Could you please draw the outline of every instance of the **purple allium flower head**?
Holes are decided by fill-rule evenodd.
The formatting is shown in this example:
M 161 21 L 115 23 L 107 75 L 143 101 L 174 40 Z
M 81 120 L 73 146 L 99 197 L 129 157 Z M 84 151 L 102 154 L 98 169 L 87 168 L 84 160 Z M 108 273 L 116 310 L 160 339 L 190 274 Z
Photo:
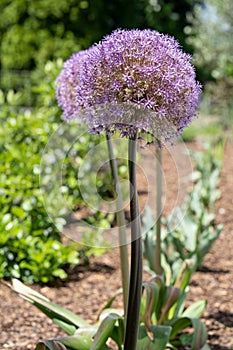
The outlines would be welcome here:
M 76 90 L 78 85 L 80 82 L 82 74 L 81 75 L 82 69 L 82 64 L 85 59 L 86 51 L 84 50 L 72 55 L 64 64 L 64 67 L 57 79 L 56 83 L 57 83 L 56 95 L 58 102 L 59 106 L 63 108 L 65 119 L 69 119 L 76 114 L 79 103 L 77 100 L 77 94 Z
M 89 125 L 92 131 L 103 129 L 113 131 L 120 129 L 123 136 L 129 136 L 137 131 L 151 134 L 157 138 L 169 139 L 179 135 L 182 131 L 191 121 L 195 117 L 201 91 L 201 86 L 195 79 L 195 71 L 190 62 L 191 56 L 186 54 L 181 50 L 177 41 L 171 37 L 152 30 L 116 30 L 110 35 L 105 37 L 103 41 L 87 50 L 71 57 L 65 64 L 64 69 L 58 79 L 57 97 L 60 105 L 63 107 L 65 119 L 79 117 Z

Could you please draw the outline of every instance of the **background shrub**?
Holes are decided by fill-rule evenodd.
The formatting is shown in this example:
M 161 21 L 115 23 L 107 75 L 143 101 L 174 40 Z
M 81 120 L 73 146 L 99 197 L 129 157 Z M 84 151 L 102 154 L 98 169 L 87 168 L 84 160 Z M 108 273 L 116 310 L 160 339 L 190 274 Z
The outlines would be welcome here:
M 104 249 L 93 248 L 101 245 L 101 236 L 98 232 L 97 226 L 109 228 L 115 215 L 98 212 L 86 214 L 83 219 L 95 227 L 84 234 L 83 241 L 86 245 L 68 242 L 66 246 L 62 244 L 61 231 L 65 221 L 58 216 L 56 225 L 50 220 L 43 201 L 43 189 L 39 187 L 40 164 L 43 151 L 51 135 L 61 124 L 61 112 L 56 103 L 55 96 L 55 79 L 63 63 L 59 59 L 56 63 L 48 62 L 44 69 L 37 70 L 32 77 L 33 85 L 33 90 L 36 95 L 37 107 L 31 109 L 14 106 L 15 94 L 13 93 L 11 101 L 7 101 L 7 96 L 2 93 L 3 98 L 0 113 L 1 126 L 0 131 L 0 228 L 0 277 L 16 277 L 30 283 L 35 282 L 47 282 L 57 277 L 62 278 L 66 277 L 66 273 L 62 267 L 67 264 L 78 264 L 80 256 L 88 258 L 92 254 L 102 253 Z M 72 155 L 64 158 L 63 181 L 60 185 L 60 189 L 73 209 L 82 209 L 86 204 L 81 194 L 77 181 L 78 167 L 83 164 L 84 159 L 89 150 L 101 141 L 101 138 L 93 136 L 89 133 L 84 133 L 81 142 L 76 142 L 72 148 Z M 110 169 L 107 165 L 100 172 L 95 184 L 95 177 L 89 177 L 85 180 L 89 186 L 97 186 L 101 197 L 113 197 Z M 76 133 L 76 124 L 70 131 Z M 64 152 L 63 143 L 60 152 Z M 60 203 L 55 203 L 58 209 Z

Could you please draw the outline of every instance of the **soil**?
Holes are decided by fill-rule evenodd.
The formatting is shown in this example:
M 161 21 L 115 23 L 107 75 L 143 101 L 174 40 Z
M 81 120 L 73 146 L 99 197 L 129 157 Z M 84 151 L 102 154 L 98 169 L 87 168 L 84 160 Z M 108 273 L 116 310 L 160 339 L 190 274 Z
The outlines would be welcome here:
M 233 147 L 231 143 L 227 142 L 225 147 L 223 167 L 219 186 L 221 191 L 221 197 L 216 204 L 216 218 L 218 223 L 224 223 L 224 228 L 219 238 L 205 258 L 202 270 L 195 273 L 192 279 L 188 296 L 188 303 L 204 299 L 209 302 L 203 318 L 208 330 L 208 342 L 212 350 L 225 350 L 233 349 L 233 275 L 232 252 L 233 226 L 233 198 L 232 194 L 233 182 L 233 163 L 232 159 Z M 104 255 L 91 258 L 89 266 L 77 266 L 72 272 L 67 280 L 46 286 L 33 285 L 32 288 L 43 294 L 51 300 L 83 317 L 86 321 L 94 322 L 101 308 L 121 285 L 118 248 L 114 248 L 107 251 Z M 19 350 L 34 349 L 37 342 L 42 339 L 50 339 L 64 334 L 57 326 L 33 306 L 16 295 L 4 285 L 0 283 L 0 350 L 9 349 Z M 177 175 L 177 169 L 171 159 L 169 161 L 169 152 L 165 152 L 165 178 L 168 189 L 164 203 L 164 212 L 168 213 L 179 197 L 176 183 L 179 177 L 185 181 L 188 189 L 191 183 L 187 181 L 188 166 L 179 167 L 185 171 Z M 141 203 L 146 200 L 142 197 L 147 192 L 144 188 L 146 184 L 143 175 L 138 187 L 141 192 Z M 116 300 L 115 306 L 122 307 L 121 295 Z M 200 145 L 194 144 L 190 146 L 196 149 Z

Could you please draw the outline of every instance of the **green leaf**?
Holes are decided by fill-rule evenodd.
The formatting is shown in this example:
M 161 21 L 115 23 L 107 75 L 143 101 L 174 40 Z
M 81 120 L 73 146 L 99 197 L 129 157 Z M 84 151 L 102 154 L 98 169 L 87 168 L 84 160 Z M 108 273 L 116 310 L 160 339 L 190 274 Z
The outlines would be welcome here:
M 12 206 L 11 213 L 15 215 L 21 219 L 23 219 L 26 215 L 25 211 L 21 208 L 17 206 L 14 206 L 13 208 Z
M 64 321 L 60 319 L 52 318 L 53 322 L 62 329 L 68 334 L 71 335 L 75 334 L 75 333 L 77 329 L 77 327 Z M 36 303 L 33 305 L 37 306 Z M 46 314 L 47 316 L 49 315 L 47 314 Z M 38 308 L 40 309 L 39 306 Z
M 122 319 L 119 319 L 118 322 L 119 325 L 114 327 L 111 337 L 116 343 L 121 350 L 122 346 L 122 345 L 124 341 L 125 329 L 125 325 L 123 317 Z
M 123 309 L 107 308 L 108 309 L 104 309 L 101 314 L 100 314 L 98 318 L 101 323 L 109 314 L 116 314 L 122 317 L 124 313 Z
M 149 329 L 152 323 L 151 319 L 152 315 L 154 312 L 157 305 L 158 300 L 159 296 L 159 289 L 160 289 L 157 283 L 153 282 L 147 282 L 143 284 L 144 289 L 145 287 L 146 295 L 146 300 L 144 317 L 143 318 L 146 328 Z
M 68 349 L 77 350 L 90 350 L 92 342 L 92 338 L 93 332 L 88 333 L 90 334 L 85 333 L 84 335 L 80 334 L 76 334 L 72 336 L 66 337 L 60 337 L 55 339 L 55 341 L 57 341 L 68 347 Z
M 177 274 L 176 280 L 175 283 L 175 287 L 177 287 L 183 291 L 185 291 L 185 290 L 188 285 L 192 274 L 194 270 L 195 265 L 193 260 L 191 259 L 185 259 L 182 264 Z
M 163 306 L 161 310 L 161 314 L 159 320 L 158 319 L 158 324 L 160 324 L 166 319 L 170 309 L 171 309 L 172 305 L 177 301 L 182 294 L 181 290 L 180 289 L 173 286 L 166 286 L 165 291 L 165 298 Z
M 75 326 L 75 328 L 84 327 L 89 327 L 90 325 L 85 321 L 70 311 L 63 308 L 54 303 L 50 302 L 47 298 L 40 294 L 41 293 L 36 292 L 19 281 L 13 278 L 11 288 L 22 297 L 28 301 L 33 304 L 49 317 L 65 331 L 70 330 L 74 330 L 69 326 Z
M 115 314 L 111 313 L 113 314 L 109 314 L 101 323 L 99 327 L 97 332 L 94 337 L 94 341 L 90 349 L 91 350 L 103 350 L 103 346 L 105 345 L 108 338 L 111 337 L 115 324 L 117 320 L 122 319 L 119 315 Z
M 112 305 L 112 304 L 115 300 L 118 295 L 122 294 L 122 288 L 121 288 L 117 290 L 114 294 L 106 303 L 102 308 L 99 313 L 97 320 L 99 319 L 105 309 L 109 309 Z
M 152 344 L 150 339 L 147 335 L 143 338 L 138 340 L 136 348 L 136 350 L 151 350 L 152 348 L 151 349 L 151 344 Z
M 211 350 L 210 346 L 207 344 L 206 344 L 200 349 L 203 350 Z
M 207 336 L 206 326 L 202 323 L 200 319 L 193 318 L 191 321 L 194 328 L 194 332 L 192 341 L 191 348 L 192 350 L 196 350 L 200 349 L 201 350 L 204 345 L 206 344 Z
M 66 347 L 71 350 L 90 350 L 92 343 L 92 339 L 97 330 L 97 326 L 90 326 L 92 327 L 84 328 L 79 328 L 75 333 L 73 336 L 64 337 L 60 337 L 52 340 L 47 340 L 40 342 L 37 346 L 36 350 L 42 350 L 47 349 L 47 348 L 51 350 L 66 349 Z
M 176 320 L 169 321 L 169 325 L 173 328 L 172 329 L 170 337 L 170 341 L 176 337 L 178 333 L 182 331 L 186 328 L 192 325 L 194 329 L 194 331 L 193 335 L 188 335 L 188 339 L 190 338 L 191 345 L 191 349 L 194 350 L 201 350 L 204 345 L 206 344 L 207 336 L 206 328 L 204 324 L 202 323 L 200 319 L 187 317 L 183 317 Z M 185 336 L 185 334 L 182 335 Z
M 178 319 L 174 319 L 170 321 L 168 321 L 168 323 L 171 327 L 172 325 L 172 330 L 170 336 L 170 340 L 172 340 L 178 333 L 186 328 L 192 324 L 190 318 L 186 317 L 183 317 Z
M 179 297 L 179 298 L 175 303 L 170 309 L 168 315 L 168 319 L 172 319 L 174 318 L 181 317 L 181 316 L 183 312 L 186 300 L 187 294 L 187 292 L 182 292 L 182 293 Z
M 35 350 L 47 350 L 45 349 L 54 350 L 67 350 L 67 348 L 62 344 L 56 341 L 50 340 L 46 340 L 48 341 L 42 341 L 39 343 L 37 345 Z
M 139 334 L 139 338 L 137 344 L 136 350 L 165 350 L 168 342 L 172 327 L 168 326 L 151 326 L 150 331 L 150 338 L 148 335 L 146 331 L 146 329 L 144 325 L 140 326 Z
M 158 350 L 164 350 L 169 340 L 170 335 L 172 328 L 169 326 L 151 326 L 151 330 L 153 334 L 154 337 L 153 344 L 156 346 L 151 349 Z
M 207 305 L 207 301 L 205 300 L 200 300 L 202 301 L 198 301 L 192 304 L 183 312 L 182 317 L 196 318 L 200 318 L 203 314 L 205 310 Z

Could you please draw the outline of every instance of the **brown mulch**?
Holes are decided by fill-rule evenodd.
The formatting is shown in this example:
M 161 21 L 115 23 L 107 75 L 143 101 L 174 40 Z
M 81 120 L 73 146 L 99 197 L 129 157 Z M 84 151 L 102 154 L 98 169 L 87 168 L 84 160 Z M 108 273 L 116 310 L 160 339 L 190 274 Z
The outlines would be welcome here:
M 233 349 L 233 274 L 232 253 L 233 223 L 233 198 L 232 194 L 233 182 L 233 145 L 227 142 L 224 155 L 224 163 L 221 177 L 220 188 L 222 194 L 221 198 L 216 204 L 216 211 L 217 221 L 224 224 L 224 230 L 205 259 L 202 271 L 195 273 L 192 279 L 188 298 L 189 302 L 204 299 L 208 299 L 208 306 L 203 318 L 208 330 L 208 341 L 212 350 L 222 350 Z M 42 286 L 36 285 L 32 287 L 62 306 L 74 312 L 88 321 L 94 322 L 101 307 L 114 293 L 121 285 L 120 278 L 118 248 L 114 248 L 98 258 L 91 258 L 89 266 L 78 266 L 72 273 L 67 281 L 60 282 L 52 286 Z M 57 326 L 33 306 L 16 295 L 5 286 L 0 283 L 0 350 L 7 349 L 21 350 L 34 349 L 37 342 L 42 339 L 52 338 L 64 334 Z M 171 163 L 164 161 L 168 166 L 165 170 L 168 189 L 174 187 L 174 170 Z M 164 206 L 165 212 L 170 210 L 174 191 L 167 193 L 167 201 Z M 117 298 L 117 306 L 122 306 L 121 297 Z

